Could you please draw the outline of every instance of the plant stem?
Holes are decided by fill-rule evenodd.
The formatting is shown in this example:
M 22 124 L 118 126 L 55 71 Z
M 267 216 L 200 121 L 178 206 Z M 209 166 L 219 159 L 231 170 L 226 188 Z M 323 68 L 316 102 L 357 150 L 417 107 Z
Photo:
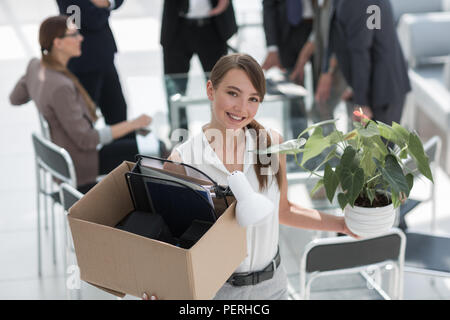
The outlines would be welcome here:
M 380 175 L 381 177 L 381 173 L 379 173 L 379 174 L 373 177 L 366 182 L 367 184 L 371 182 L 373 180 L 379 177 Z

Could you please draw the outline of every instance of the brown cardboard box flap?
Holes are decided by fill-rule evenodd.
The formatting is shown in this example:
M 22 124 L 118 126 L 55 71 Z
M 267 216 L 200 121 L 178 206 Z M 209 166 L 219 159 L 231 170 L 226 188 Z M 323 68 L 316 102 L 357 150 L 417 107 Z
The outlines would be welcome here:
M 69 211 L 69 216 L 75 218 L 103 225 L 114 226 L 134 209 L 129 193 L 125 178 L 125 173 L 132 169 L 133 164 L 129 162 L 124 162 L 106 176 L 83 197 L 82 201 L 78 201 Z

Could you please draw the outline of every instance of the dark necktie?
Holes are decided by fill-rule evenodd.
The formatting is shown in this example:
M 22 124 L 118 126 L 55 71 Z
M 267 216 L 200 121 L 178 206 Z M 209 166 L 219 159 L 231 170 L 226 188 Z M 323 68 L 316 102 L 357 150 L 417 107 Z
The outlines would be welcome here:
M 290 24 L 295 26 L 299 24 L 302 19 L 303 13 L 303 9 L 302 0 L 286 0 L 286 5 L 287 15 L 288 21 Z

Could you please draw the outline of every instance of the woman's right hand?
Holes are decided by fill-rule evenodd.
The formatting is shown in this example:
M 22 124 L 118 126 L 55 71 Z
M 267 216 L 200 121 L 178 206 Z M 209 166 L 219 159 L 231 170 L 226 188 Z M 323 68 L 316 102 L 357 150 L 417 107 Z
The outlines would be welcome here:
M 147 293 L 144 292 L 142 296 L 142 300 L 158 300 L 157 296 L 155 295 L 154 294 L 149 297 Z
M 133 124 L 133 125 L 136 130 L 139 129 L 147 127 L 152 122 L 152 118 L 149 116 L 145 114 L 142 114 L 142 115 L 135 119 L 131 121 Z

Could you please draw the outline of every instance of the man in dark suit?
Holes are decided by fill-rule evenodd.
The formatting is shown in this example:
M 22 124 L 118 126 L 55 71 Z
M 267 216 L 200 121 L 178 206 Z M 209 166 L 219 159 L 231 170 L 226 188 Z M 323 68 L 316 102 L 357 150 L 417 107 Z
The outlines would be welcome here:
M 328 58 L 333 52 L 336 56 L 341 70 L 353 93 L 351 100 L 357 108 L 362 107 L 365 114 L 373 119 L 389 124 L 393 121 L 400 122 L 406 94 L 411 90 L 406 63 L 397 36 L 390 2 L 385 0 L 335 0 L 331 18 Z M 323 72 L 328 71 L 327 59 L 325 58 Z
M 80 32 L 84 38 L 82 45 L 82 54 L 79 58 L 75 58 L 70 61 L 68 66 L 69 70 L 75 74 L 89 94 L 99 107 L 104 117 L 106 124 L 111 125 L 126 120 L 127 116 L 127 107 L 118 75 L 114 63 L 114 58 L 117 48 L 108 20 L 110 15 L 111 10 L 115 10 L 121 6 L 124 0 L 56 0 L 61 14 L 70 15 L 67 9 L 72 5 L 79 6 L 81 15 L 80 20 L 81 24 Z
M 161 31 L 161 44 L 163 48 L 164 70 L 168 97 L 176 93 L 184 94 L 186 89 L 187 81 L 166 76 L 172 74 L 189 73 L 190 63 L 193 54 L 197 54 L 202 65 L 204 72 L 210 72 L 220 57 L 228 53 L 227 40 L 238 31 L 233 8 L 231 0 L 165 0 L 163 11 Z M 185 110 L 180 110 L 181 127 L 187 128 L 187 123 Z M 169 118 L 172 116 L 169 109 Z
M 267 47 L 268 47 L 268 54 L 263 65 L 263 69 L 269 69 L 274 66 L 278 66 L 282 69 L 292 69 L 296 63 L 299 53 L 308 39 L 312 30 L 312 18 L 313 12 L 310 0 L 263 0 L 263 21 Z
M 300 53 L 308 39 L 312 30 L 313 14 L 313 9 L 311 0 L 263 0 L 263 22 L 268 53 L 262 67 L 266 71 L 274 66 L 286 71 L 288 75 L 293 71 Z M 304 101 L 290 101 L 291 126 L 293 133 L 294 138 L 307 127 L 307 122 Z

